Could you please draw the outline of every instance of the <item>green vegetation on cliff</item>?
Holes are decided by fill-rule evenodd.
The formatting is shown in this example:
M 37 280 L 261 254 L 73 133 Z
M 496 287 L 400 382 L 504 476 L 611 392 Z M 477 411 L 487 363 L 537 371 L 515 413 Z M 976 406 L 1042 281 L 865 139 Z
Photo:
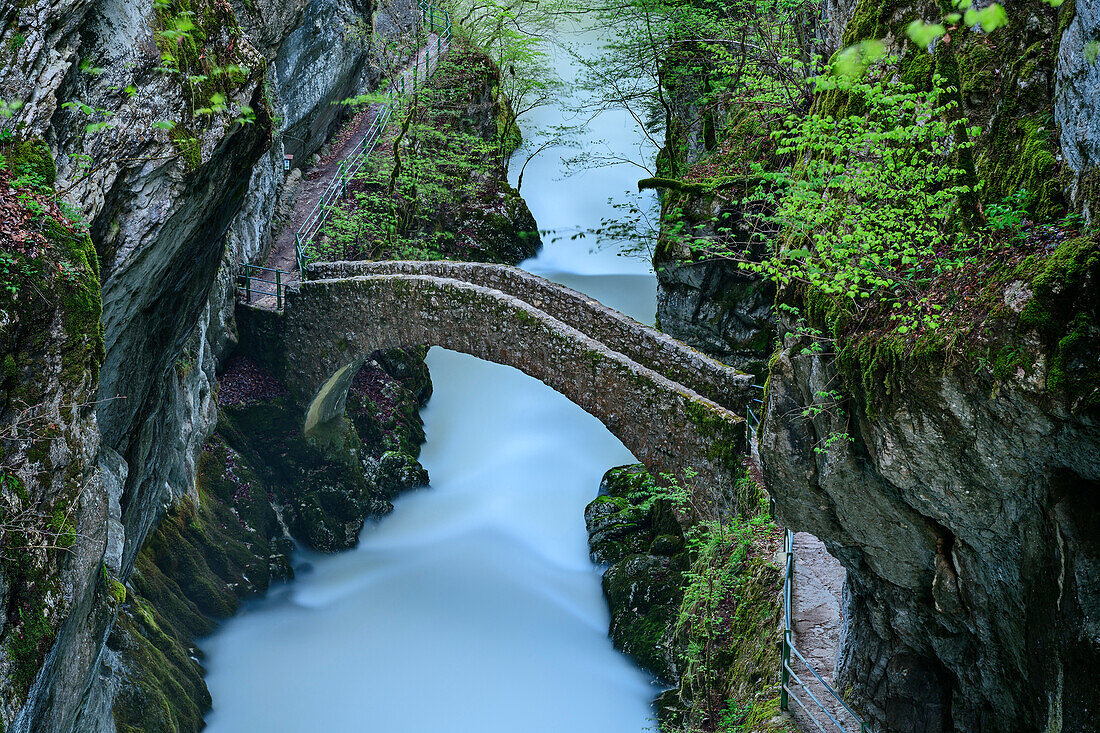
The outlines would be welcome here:
M 488 55 L 455 39 L 428 83 L 406 97 L 364 168 L 347 185 L 349 201 L 337 206 L 322 238 L 315 246 L 314 258 L 325 260 L 370 259 L 449 259 L 514 263 L 533 255 L 540 243 L 536 224 L 521 197 L 507 182 L 507 157 L 517 144 L 515 114 L 500 91 L 503 75 Z M 358 114 L 371 115 L 369 107 Z
M 776 629 L 779 622 L 782 577 L 775 560 L 781 534 L 767 514 L 765 494 L 747 473 L 738 486 L 741 513 L 718 520 L 699 520 L 704 508 L 693 505 L 699 493 L 665 478 L 661 487 L 641 466 L 625 466 L 608 471 L 601 486 L 601 494 L 585 511 L 593 560 L 610 565 L 604 576 L 604 589 L 612 614 L 611 634 L 615 646 L 674 687 L 659 697 L 656 704 L 662 730 L 671 733 L 702 731 L 741 733 L 790 730 L 790 722 L 778 713 L 779 656 L 776 650 Z
M 53 189 L 57 171 L 48 147 L 40 140 L 16 138 L 0 132 L 0 309 L 0 464 L 0 580 L 7 590 L 0 627 L 4 630 L 0 659 L 12 684 L 4 689 L 5 702 L 22 703 L 74 599 L 67 597 L 64 572 L 83 543 L 91 542 L 81 528 L 81 496 L 92 477 L 81 453 L 95 446 L 89 421 L 103 355 L 99 263 L 87 231 L 78 223 L 69 220 Z
M 832 58 L 773 62 L 758 52 L 744 49 L 738 63 L 710 62 L 687 42 L 666 52 L 661 93 L 679 94 L 659 164 L 664 179 L 651 179 L 662 191 L 662 226 L 656 254 L 657 262 L 720 260 L 778 286 L 783 327 L 810 337 L 816 351 L 835 355 L 846 376 L 845 390 L 887 398 L 900 379 L 950 368 L 973 370 L 995 385 L 1010 377 L 1039 375 L 1051 398 L 1079 411 L 1096 406 L 1100 388 L 1085 366 L 1098 333 L 1094 307 L 1096 237 L 1067 212 L 1052 110 L 1057 41 L 1073 13 L 1073 5 L 1033 1 L 1002 10 L 998 5 L 974 11 L 965 1 L 930 24 L 912 3 L 859 2 L 845 26 L 840 50 L 797 42 L 803 52 L 824 51 Z M 690 16 L 735 50 L 738 26 L 763 38 L 763 6 L 755 6 L 736 22 L 696 10 Z M 785 18 L 791 40 L 804 20 L 795 13 Z M 676 4 L 656 4 L 653 14 L 684 13 Z M 785 102 L 774 94 L 788 87 Z

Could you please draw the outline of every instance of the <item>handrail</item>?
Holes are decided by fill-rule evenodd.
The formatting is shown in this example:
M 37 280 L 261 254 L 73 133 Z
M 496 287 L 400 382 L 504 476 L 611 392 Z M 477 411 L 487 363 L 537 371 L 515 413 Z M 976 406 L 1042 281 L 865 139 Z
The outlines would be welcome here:
M 401 72 L 397 79 L 391 80 L 384 94 L 386 100 L 379 109 L 370 130 L 360 143 L 341 162 L 332 180 L 295 234 L 295 257 L 299 271 L 304 279 L 306 269 L 312 258 L 310 249 L 315 237 L 320 233 L 330 214 L 333 203 L 337 198 L 346 198 L 348 184 L 362 168 L 377 145 L 393 113 L 396 103 L 405 93 L 405 73 Z M 426 26 L 428 33 L 436 33 L 436 68 L 443 53 L 449 50 L 453 31 L 449 10 L 445 7 L 437 8 L 433 2 L 425 1 L 418 4 L 421 15 L 421 28 Z M 423 47 L 425 55 L 425 80 L 432 75 L 431 42 Z M 413 83 L 415 88 L 419 66 L 420 48 L 413 66 Z M 443 16 L 437 20 L 439 13 Z
M 238 278 L 238 286 L 239 294 L 244 296 L 244 302 L 251 302 L 253 294 L 270 295 L 276 297 L 276 310 L 282 310 L 285 297 L 287 291 L 293 289 L 290 284 L 283 280 L 283 276 L 291 274 L 281 270 L 245 263 L 242 271 Z M 253 270 L 275 273 L 273 281 L 252 275 Z M 253 286 L 254 281 L 275 286 L 273 291 Z
M 792 637 L 792 591 L 794 575 L 793 531 L 785 528 L 784 539 L 785 566 L 783 595 L 784 609 L 784 626 L 783 633 L 780 702 L 780 709 L 785 711 L 789 710 L 789 700 L 793 699 L 804 710 L 815 725 L 823 733 L 828 733 L 815 716 L 814 712 L 804 701 L 799 698 L 791 684 L 792 677 L 796 684 L 816 705 L 841 733 L 853 733 L 836 719 L 791 667 L 791 655 L 794 654 L 832 697 L 837 701 L 859 726 L 858 733 L 871 733 L 870 726 L 860 718 L 829 683 L 824 680 L 795 646 Z
M 750 443 L 756 438 L 761 419 L 752 409 L 752 402 L 760 404 L 762 409 L 763 399 L 751 398 L 746 405 L 746 424 L 749 435 L 748 436 Z M 763 396 L 764 386 L 753 384 L 752 387 L 760 390 Z

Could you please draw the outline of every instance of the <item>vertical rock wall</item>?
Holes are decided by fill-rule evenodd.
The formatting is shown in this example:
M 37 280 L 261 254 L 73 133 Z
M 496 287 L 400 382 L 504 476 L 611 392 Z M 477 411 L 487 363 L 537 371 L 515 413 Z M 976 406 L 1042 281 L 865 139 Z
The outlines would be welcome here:
M 146 0 L 39 0 L 5 5 L 0 18 L 0 99 L 24 102 L 8 126 L 45 139 L 56 154 L 60 189 L 82 206 L 101 263 L 106 354 L 99 384 L 100 481 L 90 486 L 88 501 L 102 503 L 105 525 L 108 505 L 117 513 L 108 561 L 125 581 L 140 547 L 165 510 L 194 486 L 198 450 L 214 426 L 213 378 L 218 359 L 235 340 L 232 316 L 234 267 L 262 253 L 271 238 L 268 229 L 281 184 L 283 153 L 288 149 L 302 162 L 319 147 L 341 119 L 339 100 L 373 84 L 388 61 L 374 27 L 395 41 L 412 30 L 419 14 L 413 1 L 372 4 L 355 0 L 315 0 L 311 3 L 175 1 L 160 7 Z M 91 706 L 79 729 L 110 729 L 110 681 L 93 673 L 115 613 L 107 598 L 95 594 L 94 576 L 73 586 L 74 606 L 10 731 L 72 731 L 83 697 Z M 186 12 L 193 23 L 195 46 L 166 34 Z M 165 72 L 165 53 L 174 54 L 184 74 Z M 104 550 L 100 549 L 73 561 L 97 567 Z M 202 112 L 215 92 L 222 95 L 225 107 Z M 184 76 L 198 72 L 212 81 L 190 82 Z M 80 439 L 81 450 L 95 441 Z

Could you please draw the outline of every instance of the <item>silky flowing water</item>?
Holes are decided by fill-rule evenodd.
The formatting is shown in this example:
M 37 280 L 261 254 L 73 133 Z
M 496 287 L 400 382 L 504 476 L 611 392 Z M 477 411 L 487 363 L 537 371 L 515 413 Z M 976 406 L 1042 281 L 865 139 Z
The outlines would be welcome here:
M 421 459 L 431 476 L 431 485 L 397 499 L 393 514 L 364 528 L 358 548 L 330 557 L 301 551 L 297 579 L 253 603 L 202 643 L 214 707 L 207 719 L 211 733 L 263 731 L 376 731 L 380 733 L 636 733 L 654 726 L 649 703 L 658 688 L 607 640 L 608 614 L 600 588 L 600 571 L 589 562 L 583 513 L 607 468 L 635 461 L 629 452 L 595 419 L 545 385 L 513 369 L 433 347 L 427 358 L 436 390 L 423 412 L 427 436 Z M 652 322 L 656 288 L 648 263 L 564 237 L 523 267 L 585 292 L 645 322 Z M 630 188 L 639 173 L 628 167 L 598 168 L 562 179 L 563 158 L 576 150 L 548 151 L 526 167 L 523 192 L 542 229 L 594 227 L 613 212 L 606 199 Z M 592 147 L 605 139 L 622 154 L 634 154 L 641 138 L 627 114 L 604 113 L 586 126 L 581 143 Z M 540 109 L 527 125 L 554 125 L 566 118 L 566 104 Z M 564 79 L 574 77 L 568 56 L 558 51 L 555 58 Z M 595 37 L 574 35 L 591 52 Z

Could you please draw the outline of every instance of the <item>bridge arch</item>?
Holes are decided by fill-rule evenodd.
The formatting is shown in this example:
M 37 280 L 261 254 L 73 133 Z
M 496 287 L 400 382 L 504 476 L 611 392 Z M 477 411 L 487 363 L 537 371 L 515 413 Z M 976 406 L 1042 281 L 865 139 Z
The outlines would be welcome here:
M 278 327 L 282 377 L 303 410 L 306 435 L 316 434 L 342 417 L 348 388 L 357 370 L 377 350 L 397 347 L 438 346 L 517 368 L 551 387 L 600 420 L 653 474 L 699 475 L 717 500 L 730 501 L 744 448 L 745 422 L 738 413 L 624 354 L 522 298 L 499 289 L 450 277 L 417 273 L 415 268 L 393 267 L 378 273 L 307 281 L 289 296 Z M 654 331 L 611 311 L 621 322 L 612 325 L 615 330 L 634 324 L 635 332 L 625 331 L 607 340 L 674 375 L 711 368 L 696 351 L 667 344 L 663 333 L 654 347 Z M 606 314 L 588 317 L 568 303 L 568 295 L 546 308 L 606 336 Z M 723 367 L 731 373 L 718 375 L 734 388 L 734 395 L 723 393 L 730 404 L 746 398 L 749 377 Z M 705 390 L 715 391 L 714 381 L 703 380 Z M 676 348 L 682 349 L 686 359 L 675 359 Z M 435 269 L 441 275 L 458 272 Z

